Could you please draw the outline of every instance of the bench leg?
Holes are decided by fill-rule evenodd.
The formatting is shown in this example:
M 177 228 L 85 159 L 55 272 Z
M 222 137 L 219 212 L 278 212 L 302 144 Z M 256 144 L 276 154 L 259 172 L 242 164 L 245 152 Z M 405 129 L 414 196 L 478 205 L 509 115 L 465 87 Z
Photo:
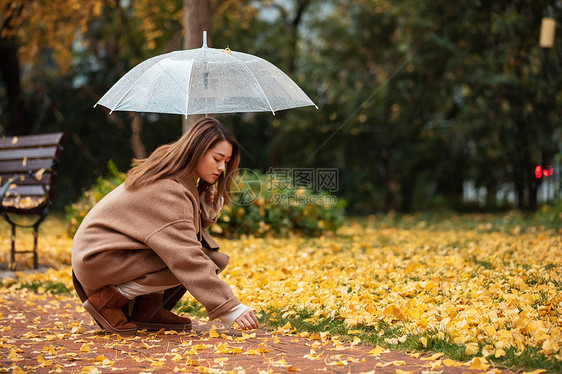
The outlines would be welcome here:
M 10 223 L 12 227 L 11 234 L 11 258 L 9 266 L 10 270 L 15 270 L 16 263 L 15 261 L 15 257 L 16 251 L 15 251 L 16 231 L 16 227 L 14 224 Z
M 33 263 L 34 269 L 38 269 L 38 255 L 37 251 L 38 243 L 38 225 L 35 225 L 33 228 L 34 243 L 33 252 Z
M 12 227 L 11 232 L 11 252 L 9 268 L 11 270 L 15 270 L 16 266 L 16 250 L 15 246 L 16 240 L 16 225 L 10 222 Z M 38 246 L 38 225 L 34 225 L 33 228 L 33 265 L 34 269 L 38 269 L 38 254 L 37 250 Z

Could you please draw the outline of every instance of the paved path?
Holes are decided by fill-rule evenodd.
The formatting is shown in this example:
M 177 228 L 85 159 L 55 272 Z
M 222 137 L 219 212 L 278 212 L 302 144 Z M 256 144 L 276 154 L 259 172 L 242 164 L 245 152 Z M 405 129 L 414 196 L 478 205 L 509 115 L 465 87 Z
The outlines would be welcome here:
M 401 352 L 377 350 L 370 346 L 341 342 L 314 334 L 292 332 L 288 327 L 274 331 L 261 329 L 247 333 L 235 329 L 225 330 L 209 321 L 194 320 L 194 331 L 187 333 L 163 332 L 150 334 L 141 332 L 131 338 L 101 333 L 90 317 L 83 309 L 78 299 L 60 296 L 40 295 L 25 290 L 17 291 L 0 288 L 0 371 L 39 373 L 59 372 L 66 373 L 158 373 L 181 372 L 212 373 L 326 373 L 484 373 L 513 373 L 484 366 L 477 370 L 464 366 L 446 366 L 453 364 L 444 358 L 425 354 L 416 358 Z

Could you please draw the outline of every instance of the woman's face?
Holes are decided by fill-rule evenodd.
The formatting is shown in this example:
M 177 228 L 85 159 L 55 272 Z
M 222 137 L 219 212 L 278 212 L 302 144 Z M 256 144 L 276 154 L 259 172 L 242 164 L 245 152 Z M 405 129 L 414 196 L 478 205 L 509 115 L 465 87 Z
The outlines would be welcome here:
M 226 141 L 221 141 L 207 151 L 203 157 L 199 161 L 194 174 L 195 179 L 200 178 L 211 184 L 214 184 L 222 172 L 226 171 L 227 163 L 229 162 L 232 155 L 232 145 Z

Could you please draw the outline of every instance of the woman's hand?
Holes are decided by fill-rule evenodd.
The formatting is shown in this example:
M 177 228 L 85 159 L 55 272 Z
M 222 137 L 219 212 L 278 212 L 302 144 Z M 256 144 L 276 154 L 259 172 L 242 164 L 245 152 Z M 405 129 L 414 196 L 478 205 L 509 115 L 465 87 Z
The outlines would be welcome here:
M 259 323 L 256 316 L 255 315 L 252 310 L 253 309 L 248 309 L 242 313 L 235 321 L 240 327 L 244 330 L 256 329 L 259 328 Z

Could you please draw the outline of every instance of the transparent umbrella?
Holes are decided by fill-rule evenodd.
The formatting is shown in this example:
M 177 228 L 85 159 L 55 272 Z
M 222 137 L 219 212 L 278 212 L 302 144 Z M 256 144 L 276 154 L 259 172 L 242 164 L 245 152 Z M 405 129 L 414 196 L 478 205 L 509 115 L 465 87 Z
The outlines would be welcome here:
M 297 84 L 278 68 L 264 59 L 248 54 L 234 51 L 209 48 L 206 41 L 206 32 L 204 32 L 203 47 L 196 49 L 177 51 L 153 57 L 137 65 L 115 83 L 96 104 L 102 105 L 113 111 L 126 111 L 182 114 L 186 116 L 192 114 L 204 114 L 271 111 L 274 115 L 279 110 L 308 106 L 316 106 Z

